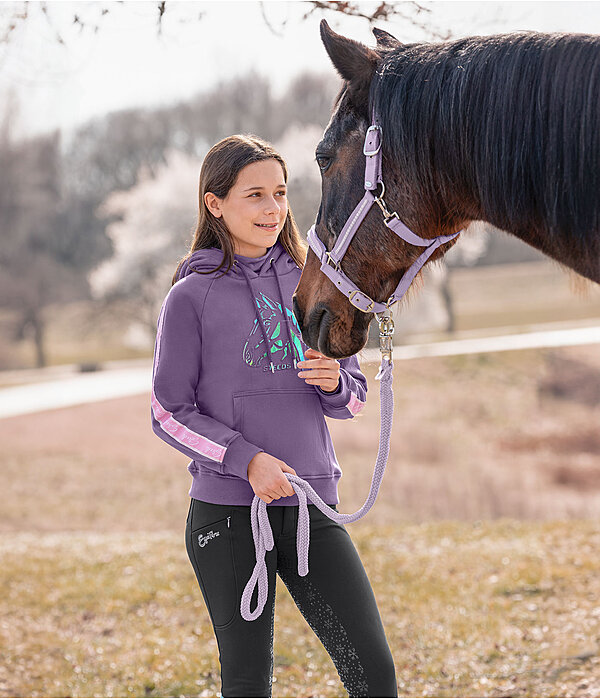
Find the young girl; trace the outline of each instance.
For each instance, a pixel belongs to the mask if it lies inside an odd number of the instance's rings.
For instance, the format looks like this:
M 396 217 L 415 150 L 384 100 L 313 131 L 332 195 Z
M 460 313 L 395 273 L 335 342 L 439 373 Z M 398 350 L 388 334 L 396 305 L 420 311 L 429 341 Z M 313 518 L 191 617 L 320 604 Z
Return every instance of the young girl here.
M 394 665 L 371 585 L 347 530 L 310 504 L 309 572 L 304 578 L 297 574 L 296 541 L 298 498 L 285 472 L 304 478 L 332 509 L 338 502 L 337 484 L 341 474 L 324 416 L 350 420 L 366 402 L 367 383 L 355 356 L 336 361 L 305 346 L 292 310 L 292 298 L 307 253 L 286 200 L 287 167 L 281 156 L 266 141 L 252 135 L 235 135 L 221 140 L 207 153 L 200 172 L 198 224 L 190 251 L 180 262 L 160 312 L 154 354 L 152 390 L 152 428 L 159 437 L 190 458 L 191 498 L 186 527 L 186 548 L 205 601 L 218 644 L 223 697 L 271 697 L 273 664 L 273 635 L 276 573 L 280 576 L 299 609 L 328 652 L 350 697 L 398 697 Z M 269 595 L 262 614 L 250 623 L 240 615 L 240 598 L 256 562 L 249 510 L 255 495 L 265 501 L 276 546 L 266 553 Z M 256 588 L 249 609 L 257 608 Z

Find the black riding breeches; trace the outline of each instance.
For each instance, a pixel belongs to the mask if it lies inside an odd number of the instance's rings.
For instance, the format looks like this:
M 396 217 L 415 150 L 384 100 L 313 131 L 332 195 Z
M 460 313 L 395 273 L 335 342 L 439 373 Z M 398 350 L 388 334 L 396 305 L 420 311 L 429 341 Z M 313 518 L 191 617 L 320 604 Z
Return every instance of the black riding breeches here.
M 345 527 L 328 518 L 313 504 L 308 504 L 310 519 L 309 573 L 302 578 L 297 571 L 296 533 L 299 506 L 268 505 L 267 509 L 275 545 L 265 558 L 268 574 L 268 597 L 262 614 L 254 621 L 245 621 L 240 612 L 241 595 L 253 571 L 256 561 L 250 518 L 250 507 L 213 504 L 191 498 L 185 533 L 186 547 L 206 604 L 218 644 L 221 669 L 221 697 L 272 697 L 273 644 L 276 574 L 282 579 L 298 608 L 329 654 L 349 697 L 398 697 L 394 663 L 371 586 L 358 553 Z M 256 609 L 258 592 L 256 585 L 250 604 L 250 611 Z

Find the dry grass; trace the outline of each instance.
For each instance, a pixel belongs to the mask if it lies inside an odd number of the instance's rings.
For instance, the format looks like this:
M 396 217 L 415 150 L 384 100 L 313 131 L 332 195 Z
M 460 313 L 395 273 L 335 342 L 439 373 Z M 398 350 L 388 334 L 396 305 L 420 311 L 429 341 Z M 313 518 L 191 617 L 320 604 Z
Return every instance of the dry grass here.
M 396 665 L 400 696 L 600 696 L 600 609 L 597 570 L 600 500 L 600 346 L 537 350 L 396 362 L 394 373 L 395 415 L 390 459 L 377 504 L 361 522 L 347 525 L 372 582 Z M 190 480 L 186 459 L 152 434 L 148 396 L 138 396 L 0 420 L 2 508 L 0 512 L 0 695 L 19 696 L 215 696 L 220 687 L 216 643 L 202 597 L 187 557 L 183 538 Z M 278 581 L 273 695 L 277 697 L 345 697 L 333 663 Z M 352 421 L 327 420 L 344 475 L 340 483 L 340 512 L 355 512 L 367 498 L 379 437 L 379 389 L 375 366 L 363 367 L 370 383 L 367 407 Z M 502 307 L 491 307 L 488 326 L 502 321 Z M 480 312 L 462 308 L 465 328 Z
M 417 525 L 375 527 L 364 523 L 347 525 L 373 586 L 395 662 L 400 697 L 597 697 L 600 693 L 600 593 L 597 583 L 597 553 L 600 546 L 600 530 L 595 522 L 521 523 L 505 520 L 492 523 L 441 522 Z M 0 536 L 0 695 L 24 697 L 140 697 L 217 696 L 220 689 L 218 652 L 206 608 L 185 552 L 182 533 L 152 531 L 126 534 L 29 534 Z M 332 662 L 278 578 L 277 583 L 273 697 L 347 697 Z
M 526 327 L 530 324 L 579 320 L 600 317 L 600 286 L 561 267 L 558 263 L 548 259 L 541 262 L 467 268 L 452 270 L 450 286 L 453 295 L 458 330 L 464 330 L 499 326 Z

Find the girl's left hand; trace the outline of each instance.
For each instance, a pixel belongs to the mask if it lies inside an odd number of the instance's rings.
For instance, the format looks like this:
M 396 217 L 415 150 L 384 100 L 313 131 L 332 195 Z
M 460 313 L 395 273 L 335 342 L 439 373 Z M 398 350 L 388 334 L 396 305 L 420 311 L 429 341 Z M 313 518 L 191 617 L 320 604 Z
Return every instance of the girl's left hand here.
M 297 366 L 305 370 L 298 373 L 298 377 L 305 378 L 306 383 L 320 386 L 325 391 L 332 392 L 336 390 L 339 383 L 340 373 L 339 369 L 340 365 L 339 361 L 328 357 L 311 348 L 307 348 L 305 352 L 306 360 L 297 362 Z

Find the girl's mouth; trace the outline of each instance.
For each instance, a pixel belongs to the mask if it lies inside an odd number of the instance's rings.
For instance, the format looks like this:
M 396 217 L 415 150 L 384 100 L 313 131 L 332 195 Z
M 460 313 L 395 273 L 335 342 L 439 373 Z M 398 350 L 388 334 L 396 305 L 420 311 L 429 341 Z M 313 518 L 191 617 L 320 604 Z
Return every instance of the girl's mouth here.
M 278 224 L 274 223 L 275 224 L 255 224 L 255 225 L 268 231 L 273 231 L 277 228 Z

